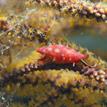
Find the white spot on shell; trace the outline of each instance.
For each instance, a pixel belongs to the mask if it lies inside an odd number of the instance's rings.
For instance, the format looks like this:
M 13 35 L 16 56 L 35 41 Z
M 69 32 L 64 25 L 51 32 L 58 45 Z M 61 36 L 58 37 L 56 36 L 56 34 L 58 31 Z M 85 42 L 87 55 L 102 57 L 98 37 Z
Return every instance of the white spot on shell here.
M 62 54 L 62 58 L 63 57 L 66 55 Z
M 47 51 L 44 49 L 42 49 L 42 52 L 45 53 Z
M 69 50 L 66 51 L 68 55 L 69 54 L 72 52 Z
M 52 51 L 52 48 L 51 47 L 47 49 L 48 51 Z
M 62 59 L 65 60 L 65 56 L 66 55 L 62 54 Z
M 56 53 L 60 53 L 60 51 L 57 47 L 54 51 Z

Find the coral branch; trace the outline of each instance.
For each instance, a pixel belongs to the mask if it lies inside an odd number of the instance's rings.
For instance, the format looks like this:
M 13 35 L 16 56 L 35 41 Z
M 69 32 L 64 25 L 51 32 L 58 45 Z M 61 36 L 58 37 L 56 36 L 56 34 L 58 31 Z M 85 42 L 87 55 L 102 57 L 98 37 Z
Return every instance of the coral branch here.
M 29 0 L 28 0 L 26 4 L 29 4 L 29 2 L 32 3 L 38 3 L 42 5 L 47 5 L 51 7 L 56 7 L 54 8 L 58 9 L 62 12 L 67 12 L 73 15 L 78 14 L 81 16 L 86 16 L 87 18 L 92 17 L 97 19 L 98 20 L 102 20 L 106 22 L 107 22 L 107 8 L 102 5 L 99 3 L 95 3 L 95 4 L 91 2 L 87 1 L 77 0 L 31 0 L 33 1 Z
M 94 80 L 90 80 L 84 76 L 79 74 L 72 71 L 66 70 L 49 70 L 47 71 L 38 71 L 25 75 L 20 81 L 20 88 L 16 88 L 15 86 L 15 89 L 17 93 L 16 95 L 22 98 L 24 98 L 28 96 L 33 96 L 31 97 L 37 101 L 36 105 L 34 101 L 35 106 L 40 106 L 47 105 L 50 103 L 55 106 L 61 105 L 59 107 L 64 104 L 64 105 L 69 106 L 74 104 L 75 105 L 81 104 L 81 107 L 84 105 L 84 106 L 89 105 L 94 105 L 98 104 L 100 105 L 99 103 L 103 97 L 105 97 L 101 90 L 102 90 L 103 86 L 103 85 L 100 84 L 95 82 Z M 10 85 L 10 90 L 13 91 L 14 89 L 14 84 L 13 87 Z M 96 97 L 96 96 L 100 96 L 98 97 Z M 65 98 L 65 99 L 62 98 L 66 97 Z M 29 102 L 31 102 L 30 100 Z
M 15 65 L 15 63 L 10 65 L 7 69 L 7 71 L 10 71 L 6 73 L 6 72 L 3 73 L 1 81 L 1 86 L 3 87 L 7 84 L 9 83 L 7 82 L 16 82 L 20 80 L 17 80 L 19 77 L 30 73 L 31 72 L 35 72 L 39 70 L 48 70 L 57 69 L 55 70 L 59 69 L 57 70 L 64 69 L 68 69 L 73 71 L 76 72 L 78 71 L 79 73 L 84 75 L 88 77 L 89 77 L 90 80 L 93 79 L 100 84 L 100 83 L 105 85 L 106 83 L 106 72 L 98 68 L 91 68 L 87 66 L 82 65 L 79 63 L 74 66 L 73 65 L 73 64 L 66 63 L 62 64 L 50 63 L 39 63 L 38 60 L 40 57 L 40 55 L 38 53 L 34 52 L 32 52 L 32 54 L 28 56 L 29 57 L 22 59 L 24 60 L 18 61 Z

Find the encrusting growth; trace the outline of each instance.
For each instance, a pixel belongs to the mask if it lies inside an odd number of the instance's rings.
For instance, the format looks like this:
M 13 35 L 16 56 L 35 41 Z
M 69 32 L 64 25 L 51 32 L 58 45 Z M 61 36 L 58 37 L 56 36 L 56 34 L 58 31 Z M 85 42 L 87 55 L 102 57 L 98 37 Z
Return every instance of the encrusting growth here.
M 82 57 L 86 55 L 79 52 L 78 52 L 73 48 L 68 47 L 64 45 L 60 45 L 55 44 L 54 45 L 46 46 L 41 47 L 37 49 L 28 56 L 18 61 L 16 61 L 16 64 L 14 63 L 7 68 L 7 72 L 5 72 L 0 81 L 1 85 L 1 87 L 12 92 L 15 90 L 19 91 L 20 93 L 15 93 L 20 97 L 21 93 L 23 95 L 21 97 L 22 99 L 25 93 L 25 96 L 33 95 L 35 96 L 35 94 L 40 96 L 44 99 L 44 96 L 41 96 L 41 91 L 45 96 L 45 100 L 40 99 L 42 100 L 40 101 L 44 103 L 38 103 L 38 105 L 44 105 L 45 102 L 47 102 L 46 105 L 48 105 L 48 102 L 56 100 L 57 101 L 61 104 L 62 104 L 62 102 L 57 99 L 61 99 L 62 99 L 63 96 L 67 96 L 66 101 L 74 102 L 74 104 L 93 105 L 95 101 L 98 104 L 102 97 L 104 97 L 105 89 L 106 85 L 105 84 L 105 78 L 106 72 L 102 71 L 99 69 L 87 66 L 82 63 L 79 62 L 81 62 L 81 58 L 88 58 L 86 57 Z M 55 99 L 52 91 L 52 95 L 50 95 L 48 89 L 53 91 L 53 87 L 55 92 L 56 90 Z M 95 100 L 89 101 L 87 100 L 96 96 L 101 96 L 101 97 Z M 47 52 L 47 58 L 46 56 L 44 61 L 42 57 L 46 54 L 43 52 Z M 70 63 L 69 60 L 70 57 L 74 58 Z M 39 54 L 39 52 L 42 48 L 43 53 Z M 86 97 L 88 92 L 89 96 L 90 94 L 90 98 Z M 68 95 L 68 93 L 70 97 L 73 96 L 70 101 Z M 70 104 L 64 101 L 64 105 L 65 104 L 69 105 Z M 66 60 L 62 57 L 66 55 Z M 83 98 L 87 98 L 86 102 Z M 66 53 L 68 49 L 70 52 Z M 73 62 L 75 62 L 75 66 L 74 67 Z M 45 47 L 46 51 L 43 51 Z M 71 54 L 71 55 L 67 56 L 67 54 Z M 57 56 L 60 60 L 58 59 L 56 60 Z M 16 87 L 16 84 L 18 84 L 18 87 Z M 27 93 L 26 90 L 30 90 Z M 58 105 L 58 102 L 54 104 Z M 62 52 L 63 48 L 65 50 Z M 32 97 L 36 99 L 37 97 Z M 46 50 L 49 48 L 49 51 Z M 46 92 L 48 93 L 46 95 L 45 91 Z M 80 54 L 80 57 L 76 57 L 79 56 Z M 48 99 L 53 98 L 50 100 Z M 55 58 L 55 60 L 52 59 Z M 60 50 L 59 47 L 59 46 L 60 46 Z M 34 92 L 37 91 L 36 93 Z
M 81 59 L 86 59 L 88 56 L 79 52 L 78 52 L 74 49 L 67 46 L 54 44 L 55 45 L 45 46 L 41 47 L 36 50 L 37 52 L 41 54 L 41 56 L 39 56 L 35 51 L 32 56 L 22 60 L 17 64 L 13 66 L 8 67 L 8 70 L 13 72 L 5 73 L 3 74 L 3 78 L 1 80 L 2 85 L 5 84 L 7 84 L 7 82 L 12 81 L 17 78 L 17 77 L 22 76 L 31 72 L 34 72 L 38 70 L 42 70 L 57 69 L 66 69 L 73 70 L 74 72 L 78 71 L 79 73 L 84 75 L 90 78 L 91 79 L 95 79 L 97 82 L 106 84 L 106 79 L 107 79 L 105 71 L 93 66 L 91 67 L 90 65 L 82 63 L 80 65 Z M 37 57 L 38 56 L 38 59 Z
M 94 24 L 92 31 L 97 29 L 101 27 L 105 32 L 106 30 L 105 23 L 101 22 L 101 26 L 97 21 L 102 21 L 107 22 L 107 7 L 101 3 L 97 3 L 85 0 L 27 0 L 23 1 L 25 5 L 22 7 L 27 8 L 20 14 L 15 15 L 16 11 L 11 14 L 12 11 L 9 11 L 9 15 L 6 19 L 6 21 L 0 19 L 0 56 L 0 87 L 1 93 L 6 91 L 6 96 L 10 95 L 9 98 L 12 103 L 11 107 L 21 106 L 22 107 L 84 107 L 101 107 L 107 105 L 107 94 L 106 90 L 107 86 L 107 63 L 103 60 L 97 57 L 94 57 L 93 53 L 73 43 L 71 44 L 68 36 L 71 36 L 76 34 L 83 29 L 92 28 L 90 27 Z M 0 93 L 0 106 L 2 101 L 6 101 L 4 96 L 3 98 Z
M 33 102 L 29 99 L 26 101 L 31 103 L 30 104 L 41 107 L 42 106 L 48 106 L 49 104 L 49 107 L 61 107 L 61 105 L 65 105 L 65 107 L 69 107 L 73 106 L 74 107 L 79 104 L 79 107 L 88 106 L 93 106 L 93 105 L 97 107 L 97 105 L 100 105 L 101 99 L 104 98 L 104 92 L 103 94 L 102 89 L 99 84 L 100 83 L 96 83 L 96 81 L 92 80 L 90 80 L 84 76 L 76 72 L 76 73 L 71 70 L 70 71 L 66 69 L 58 70 L 53 69 L 55 70 L 49 70 L 45 71 L 43 70 L 30 73 L 24 76 L 23 79 L 20 79 L 20 88 L 15 87 L 16 85 L 12 83 L 11 92 L 15 90 L 17 92 L 16 95 L 20 99 L 26 99 L 27 96 L 31 96 L 28 98 L 32 98 L 33 96 L 34 102 Z M 35 105 L 35 100 L 37 101 Z M 15 99 L 12 100 L 15 101 Z M 24 78 L 24 82 L 23 80 Z M 17 84 L 17 82 L 15 83 Z
M 84 65 L 80 71 L 80 73 L 84 73 L 83 74 L 88 76 L 92 78 L 94 78 L 98 81 L 105 82 L 106 80 L 106 73 L 102 70 L 100 70 L 94 66 L 89 65 L 84 61 L 82 60 L 85 59 L 89 56 L 87 55 L 85 55 L 78 52 L 72 48 L 68 47 L 69 46 L 59 45 L 51 45 L 49 46 L 45 46 L 38 49 L 36 50 L 40 53 L 42 53 L 40 54 L 44 56 L 39 60 L 43 63 L 52 62 L 54 62 L 58 64 L 64 64 L 68 63 L 73 64 L 74 67 L 78 62 L 82 62 Z
M 35 4 L 38 3 L 42 5 L 47 5 L 52 7 L 56 7 L 55 8 L 60 10 L 62 12 L 67 12 L 73 15 L 78 14 L 80 14 L 80 16 L 86 16 L 87 18 L 92 17 L 97 19 L 95 20 L 102 20 L 106 22 L 107 22 L 107 8 L 102 5 L 99 3 L 95 3 L 95 4 L 89 1 L 86 1 L 82 0 L 84 1 L 78 0 L 28 0 L 26 4 L 33 3 Z

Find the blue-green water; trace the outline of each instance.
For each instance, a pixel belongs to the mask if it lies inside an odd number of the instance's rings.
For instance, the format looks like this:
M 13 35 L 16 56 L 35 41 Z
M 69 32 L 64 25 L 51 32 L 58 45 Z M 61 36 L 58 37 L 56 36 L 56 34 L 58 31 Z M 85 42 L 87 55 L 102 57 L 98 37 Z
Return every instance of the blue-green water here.
M 91 50 L 101 49 L 102 50 L 107 51 L 107 37 L 101 37 L 97 36 L 99 37 L 93 36 L 84 36 L 84 34 L 82 34 L 78 36 L 73 36 L 69 37 L 71 41 L 73 41 L 78 44 L 79 44 L 84 47 L 86 47 Z
M 90 50 L 91 51 L 95 51 L 93 52 L 97 53 L 97 55 L 103 58 L 104 60 L 104 58 L 107 59 L 107 54 L 106 56 L 107 50 L 107 38 L 106 34 L 102 35 L 102 33 L 98 33 L 101 31 L 97 31 L 91 32 L 89 30 L 85 29 L 78 29 L 78 31 L 76 30 L 77 31 L 74 30 L 71 36 L 67 36 L 68 40 L 70 40 L 70 42 L 73 42 L 80 45 L 81 46 Z

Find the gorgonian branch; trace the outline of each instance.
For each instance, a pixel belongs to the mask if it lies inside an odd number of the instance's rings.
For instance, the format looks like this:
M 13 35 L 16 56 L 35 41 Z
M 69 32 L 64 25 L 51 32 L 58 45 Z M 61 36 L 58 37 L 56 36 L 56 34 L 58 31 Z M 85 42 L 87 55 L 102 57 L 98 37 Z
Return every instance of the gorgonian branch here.
M 85 17 L 89 18 L 91 17 L 96 18 L 96 20 L 101 20 L 107 22 L 107 7 L 105 7 L 99 3 L 93 3 L 88 1 L 76 0 L 77 1 L 73 0 L 31 0 L 33 1 L 29 0 L 27 2 L 28 4 L 28 2 L 33 3 L 35 4 L 36 3 L 43 5 L 47 5 L 51 7 L 53 7 L 60 10 L 62 12 L 66 12 L 73 15 L 78 14 L 81 16 L 87 16 Z
M 93 80 L 90 80 L 84 76 L 79 74 L 80 73 L 76 73 L 71 70 L 71 71 L 63 69 L 61 70 L 57 70 L 53 69 L 55 70 L 49 70 L 45 71 L 43 70 L 34 72 L 24 76 L 20 81 L 16 82 L 14 80 L 15 85 L 13 84 L 7 84 L 11 86 L 10 87 L 11 92 L 14 92 L 12 91 L 16 90 L 16 92 L 20 92 L 15 94 L 20 98 L 25 98 L 28 96 L 29 96 L 33 99 L 38 99 L 36 104 L 40 106 L 40 107 L 44 105 L 48 105 L 49 102 L 51 102 L 53 106 L 53 104 L 58 105 L 58 103 L 63 104 L 61 105 L 66 104 L 68 105 L 71 104 L 71 106 L 73 101 L 75 103 L 73 104 L 91 105 L 95 105 L 93 104 L 99 103 L 100 100 L 104 97 L 104 93 L 101 93 L 102 88 L 101 84 L 97 83 Z M 89 99 L 94 97 L 98 96 L 100 96 L 95 99 L 91 100 L 91 101 L 87 99 Z M 17 82 L 19 84 L 20 88 L 16 86 Z M 60 101 L 66 96 L 66 101 L 64 98 L 64 101 Z M 39 96 L 39 100 L 38 98 Z M 85 100 L 86 98 L 87 100 Z M 29 100 L 28 102 L 30 102 Z
M 43 64 L 39 63 L 38 60 L 40 57 L 40 55 L 35 52 L 32 53 L 32 54 L 25 58 L 24 58 L 21 60 L 13 64 L 14 65 L 10 64 L 11 65 L 7 68 L 7 72 L 4 72 L 1 77 L 3 78 L 0 80 L 1 82 L 1 86 L 3 87 L 7 84 L 9 83 L 7 82 L 15 82 L 19 81 L 18 79 L 21 75 L 21 77 L 32 72 L 35 72 L 39 70 L 44 70 L 45 73 L 45 70 L 53 70 L 53 69 L 55 70 L 68 69 L 72 71 L 77 72 L 77 71 L 82 75 L 86 76 L 87 77 L 91 80 L 95 79 L 93 80 L 97 82 L 100 84 L 104 84 L 105 87 L 107 76 L 106 72 L 100 69 L 95 68 L 91 68 L 87 66 L 84 67 L 83 65 L 76 64 L 74 67 L 73 64 L 69 63 L 71 64 L 63 63 L 65 64 L 58 64 L 50 62 L 51 63 L 46 63 L 46 62 Z

